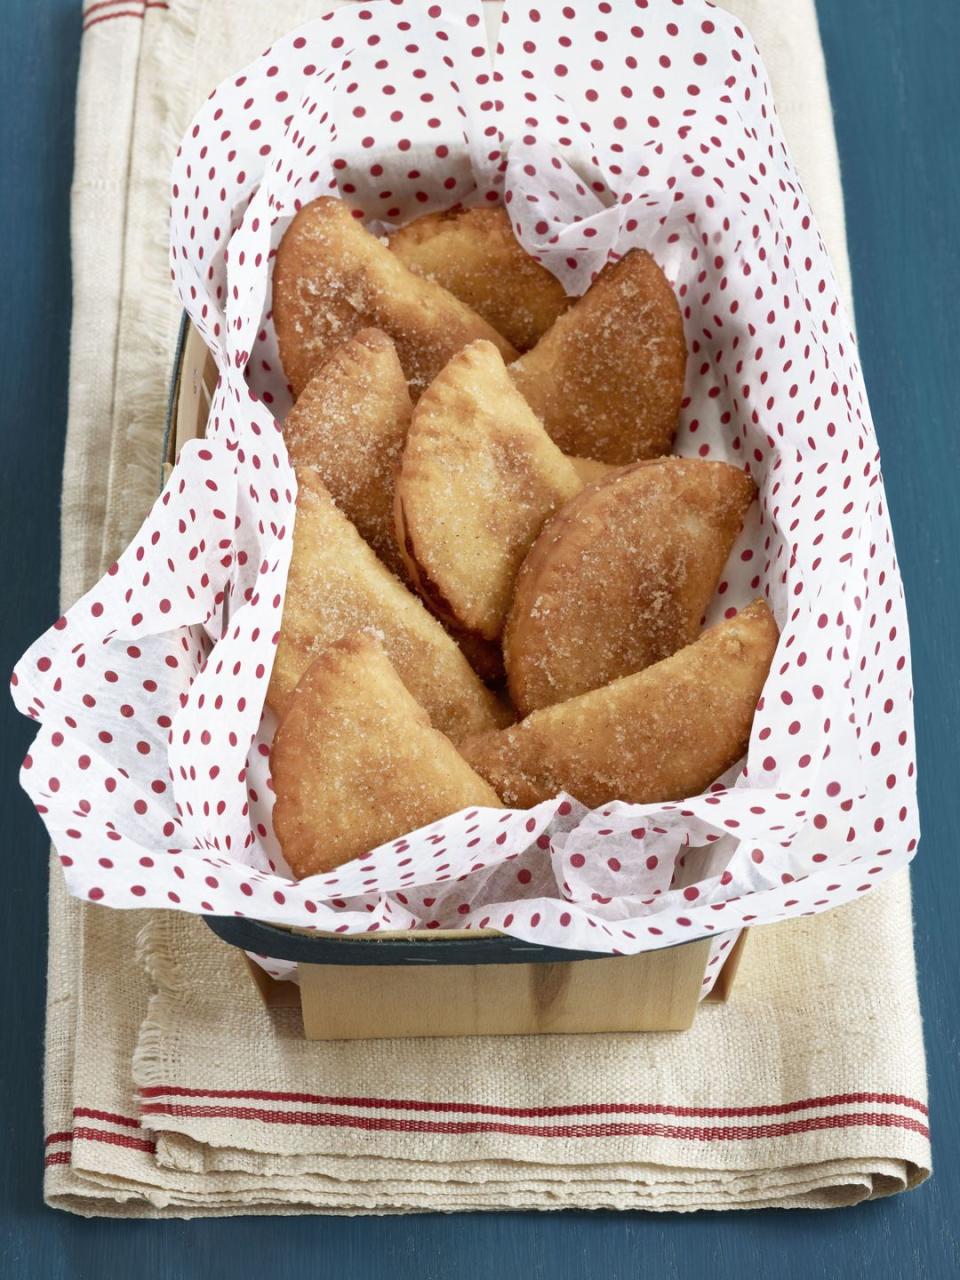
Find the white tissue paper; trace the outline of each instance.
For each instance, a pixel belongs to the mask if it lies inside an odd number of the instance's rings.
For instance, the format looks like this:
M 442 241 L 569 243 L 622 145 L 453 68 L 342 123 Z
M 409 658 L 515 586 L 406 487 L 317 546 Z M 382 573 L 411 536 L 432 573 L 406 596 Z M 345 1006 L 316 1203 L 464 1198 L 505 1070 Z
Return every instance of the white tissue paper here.
M 484 39 L 483 4 L 379 0 L 342 9 L 289 35 L 213 93 L 184 138 L 175 163 L 171 203 L 172 279 L 221 370 L 205 440 L 189 444 L 135 541 L 97 585 L 27 651 L 14 673 L 14 699 L 39 727 L 21 778 L 53 837 L 71 893 L 113 907 L 167 907 L 347 933 L 414 928 L 488 928 L 562 947 L 628 954 L 711 935 L 729 943 L 733 930 L 824 910 L 858 897 L 910 859 L 918 841 L 909 647 L 903 596 L 857 349 L 826 252 L 782 138 L 768 81 L 754 42 L 733 17 L 698 0 L 506 4 L 493 62 Z M 270 315 L 271 256 L 297 207 L 331 192 L 348 200 L 377 232 L 454 203 L 505 202 L 522 245 L 577 294 L 609 258 L 638 245 L 651 251 L 677 290 L 691 354 L 676 453 L 729 461 L 750 471 L 761 491 L 728 563 L 707 621 L 727 616 L 763 594 L 783 630 L 743 762 L 703 794 L 678 802 L 587 810 L 566 794 L 528 811 L 459 812 L 325 875 L 293 881 L 272 835 L 268 750 L 275 722 L 262 708 L 280 623 L 294 512 L 295 481 L 277 423 L 290 405 Z

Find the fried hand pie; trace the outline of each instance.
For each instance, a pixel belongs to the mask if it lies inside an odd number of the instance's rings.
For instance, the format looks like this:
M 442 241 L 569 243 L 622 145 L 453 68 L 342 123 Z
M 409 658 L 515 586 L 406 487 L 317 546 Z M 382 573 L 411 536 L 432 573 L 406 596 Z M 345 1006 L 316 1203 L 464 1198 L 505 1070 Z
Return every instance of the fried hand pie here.
M 376 329 L 363 329 L 336 350 L 311 378 L 283 423 L 283 434 L 293 466 L 314 466 L 335 501 L 388 567 L 399 575 L 402 571 L 394 524 L 394 480 L 413 409 L 405 377 L 392 340 Z
M 672 288 L 649 253 L 634 249 L 616 263 L 606 265 L 586 294 L 564 313 L 531 351 L 510 366 L 514 381 L 555 442 L 565 453 L 622 465 L 668 453 L 676 431 L 684 384 L 686 353 L 682 319 Z
M 272 821 L 285 858 L 298 879 L 334 868 L 378 846 L 471 805 L 502 808 L 495 791 L 469 767 L 446 736 L 431 725 L 428 715 L 408 691 L 379 644 L 368 636 L 355 635 L 335 643 L 314 659 L 296 686 L 271 748 L 271 775 L 276 798 Z
M 514 235 L 506 208 L 502 206 L 433 213 L 419 218 L 389 236 L 389 246 L 410 270 L 441 285 L 487 321 L 520 352 L 533 347 L 569 304 L 562 285 L 546 268 L 525 252 Z
M 509 715 L 472 669 L 455 642 L 415 596 L 382 563 L 337 506 L 314 469 L 301 467 L 297 472 L 298 488 L 292 552 L 278 646 L 266 700 L 281 715 L 295 686 L 315 656 L 337 640 L 359 631 L 378 638 L 406 687 L 427 712 L 436 727 L 456 740 L 506 721 Z
M 470 308 L 439 285 L 408 270 L 399 257 L 360 224 L 342 200 L 324 196 L 301 208 L 287 229 L 277 251 L 273 280 L 273 315 L 284 372 L 296 396 L 300 395 L 316 368 L 331 355 L 333 349 L 364 328 L 377 327 L 393 339 L 414 399 L 458 350 L 475 338 L 485 338 L 497 345 L 507 360 L 516 356 L 513 347 Z
M 722 462 L 672 457 L 634 464 L 588 486 L 549 521 L 528 554 L 518 576 L 503 641 L 511 698 L 521 715 L 598 687 L 664 659 L 696 638 L 702 617 L 757 489 L 743 470 Z
M 582 486 L 575 468 L 552 442 L 511 381 L 498 350 L 482 340 L 457 353 L 420 398 L 413 415 L 396 484 L 397 537 L 412 578 L 437 615 L 490 641 L 499 638 L 509 608 L 517 571 L 547 518 Z
M 507 805 L 528 807 L 566 790 L 591 809 L 615 800 L 643 804 L 682 799 L 699 793 L 742 757 L 747 747 L 755 710 L 779 639 L 778 627 L 766 603 L 760 600 L 702 634 L 696 642 L 652 666 L 593 691 L 534 712 L 512 727 L 479 735 L 461 746 L 464 757 L 495 789 Z

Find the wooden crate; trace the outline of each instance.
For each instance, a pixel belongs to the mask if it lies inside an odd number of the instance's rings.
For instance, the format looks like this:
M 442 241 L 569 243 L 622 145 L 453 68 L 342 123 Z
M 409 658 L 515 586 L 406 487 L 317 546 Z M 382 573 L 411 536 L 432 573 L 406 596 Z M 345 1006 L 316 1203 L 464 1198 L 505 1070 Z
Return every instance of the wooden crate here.
M 692 1025 L 698 1005 L 711 940 L 702 940 L 639 955 L 583 960 L 496 964 L 426 963 L 389 965 L 299 964 L 299 983 L 273 981 L 253 960 L 248 962 L 253 979 L 268 1007 L 301 1007 L 306 1038 L 320 1040 L 473 1035 L 510 1035 L 684 1030 Z M 748 935 L 744 930 L 737 938 L 707 1001 L 727 1001 Z M 411 932 L 393 937 L 422 942 L 477 939 L 477 931 Z M 495 948 L 500 934 L 483 930 Z

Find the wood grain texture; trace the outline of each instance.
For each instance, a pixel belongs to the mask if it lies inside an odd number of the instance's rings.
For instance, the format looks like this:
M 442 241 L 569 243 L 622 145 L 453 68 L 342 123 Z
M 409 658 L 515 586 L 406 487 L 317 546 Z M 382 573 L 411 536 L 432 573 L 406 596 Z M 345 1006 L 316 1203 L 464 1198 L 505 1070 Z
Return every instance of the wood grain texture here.
M 374 1039 L 383 1036 L 385 1027 L 396 1036 L 518 1035 L 608 1031 L 681 1030 L 692 1025 L 710 949 L 709 937 L 688 945 L 627 957 L 566 963 L 406 966 L 300 965 L 300 985 L 305 1035 L 313 1040 Z
M 935 1174 L 918 1192 L 831 1213 L 790 1212 L 680 1216 L 585 1213 L 360 1219 L 313 1218 L 146 1222 L 82 1221 L 41 1207 L 41 1078 L 46 840 L 14 776 L 30 735 L 7 699 L 1 703 L 0 764 L 7 861 L 18 859 L 0 900 L 0 979 L 4 1034 L 0 1066 L 0 1275 L 16 1280 L 87 1280 L 130 1275 L 156 1280 L 230 1276 L 291 1280 L 318 1275 L 355 1280 L 389 1274 L 392 1280 L 564 1279 L 590 1276 L 626 1280 L 860 1277 L 937 1279 L 959 1273 L 957 1206 L 960 1202 L 958 1031 L 960 1027 L 960 939 L 955 906 L 960 870 L 951 823 L 960 714 L 954 643 L 960 621 L 960 434 L 956 429 L 960 368 L 954 349 L 960 269 L 960 160 L 955 132 L 960 110 L 960 5 L 950 0 L 821 0 L 820 13 L 840 145 L 861 345 L 912 620 L 924 837 L 915 875 L 918 958 L 931 1073 Z M 5 400 L 0 512 L 5 559 L 0 662 L 6 669 L 56 610 L 57 502 L 64 422 L 69 312 L 68 199 L 74 85 L 80 26 L 79 0 L 5 0 L 0 55 L 0 154 L 7 177 L 0 187 L 0 241 L 5 295 L 0 314 L 0 378 Z

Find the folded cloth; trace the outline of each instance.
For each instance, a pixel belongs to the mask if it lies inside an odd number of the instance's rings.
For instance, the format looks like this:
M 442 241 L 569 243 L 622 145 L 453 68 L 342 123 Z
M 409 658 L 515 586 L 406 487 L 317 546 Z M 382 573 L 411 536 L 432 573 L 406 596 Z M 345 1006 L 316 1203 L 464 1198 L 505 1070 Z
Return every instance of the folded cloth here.
M 925 1072 L 913 955 L 908 875 L 837 911 L 752 932 L 729 1004 L 704 1006 L 689 1033 L 307 1044 L 295 1009 L 266 1010 L 239 955 L 214 938 L 202 921 L 174 913 L 114 912 L 68 899 L 56 864 L 51 870 L 45 1121 L 47 1202 L 86 1215 L 128 1216 L 594 1207 L 672 1209 L 839 1206 L 913 1187 L 930 1172 Z M 164 7 L 134 2 L 87 6 L 79 90 L 73 216 L 74 303 L 69 422 L 64 476 L 62 594 L 64 606 L 76 599 L 133 534 L 157 492 L 165 401 L 179 316 L 167 273 L 166 222 L 168 162 L 193 111 L 218 81 L 257 54 L 271 37 L 332 7 L 317 0 L 173 0 Z M 788 140 L 841 281 L 849 297 L 841 189 L 813 0 L 738 0 L 730 6 L 746 21 L 763 52 Z

